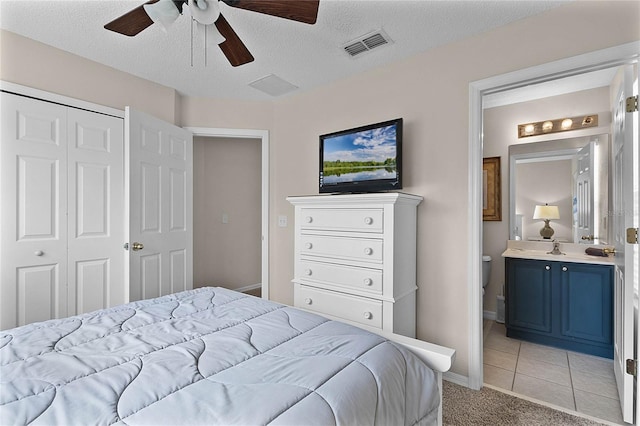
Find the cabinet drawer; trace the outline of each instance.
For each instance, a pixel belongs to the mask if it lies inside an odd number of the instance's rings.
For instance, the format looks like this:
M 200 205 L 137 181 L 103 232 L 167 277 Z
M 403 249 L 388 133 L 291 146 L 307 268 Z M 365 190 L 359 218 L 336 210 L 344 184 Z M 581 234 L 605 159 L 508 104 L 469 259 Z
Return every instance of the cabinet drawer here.
M 295 295 L 295 306 L 320 313 L 329 315 L 378 328 L 382 328 L 382 303 L 381 301 L 315 288 L 302 285 L 297 285 Z
M 383 257 L 383 241 L 376 239 L 358 238 L 336 237 L 302 234 L 300 237 L 300 254 L 304 256 L 319 256 L 344 260 L 349 260 L 369 262 L 382 263 Z
M 329 263 L 311 261 L 303 259 L 298 262 L 298 273 L 301 280 L 328 284 L 346 287 L 350 289 L 356 288 L 360 290 L 371 292 L 373 294 L 382 294 L 383 284 L 383 277 L 382 270 L 341 265 Z
M 301 228 L 304 230 L 325 230 L 378 233 L 383 233 L 383 209 L 343 209 L 301 208 Z

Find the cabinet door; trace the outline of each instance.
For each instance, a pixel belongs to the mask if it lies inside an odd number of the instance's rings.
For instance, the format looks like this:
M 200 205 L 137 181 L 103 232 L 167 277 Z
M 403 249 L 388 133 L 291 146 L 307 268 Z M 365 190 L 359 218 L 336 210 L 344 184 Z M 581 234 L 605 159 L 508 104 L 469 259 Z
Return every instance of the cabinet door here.
M 562 301 L 561 305 L 562 319 L 561 334 L 565 336 L 608 344 L 612 344 L 612 267 L 607 266 L 572 263 L 570 264 L 563 264 L 560 272 L 561 280 Z
M 551 316 L 551 287 L 552 269 L 550 263 L 518 259 L 507 259 L 507 327 L 513 327 L 547 333 L 551 333 L 552 329 Z

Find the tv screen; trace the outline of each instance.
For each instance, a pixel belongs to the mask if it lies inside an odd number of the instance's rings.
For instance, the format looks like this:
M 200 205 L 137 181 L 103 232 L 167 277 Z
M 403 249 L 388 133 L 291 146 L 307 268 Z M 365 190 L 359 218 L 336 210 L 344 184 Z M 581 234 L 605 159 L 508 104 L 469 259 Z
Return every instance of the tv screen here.
M 319 193 L 345 193 L 372 192 L 402 189 L 402 118 L 396 119 L 332 133 L 320 136 L 319 187 Z

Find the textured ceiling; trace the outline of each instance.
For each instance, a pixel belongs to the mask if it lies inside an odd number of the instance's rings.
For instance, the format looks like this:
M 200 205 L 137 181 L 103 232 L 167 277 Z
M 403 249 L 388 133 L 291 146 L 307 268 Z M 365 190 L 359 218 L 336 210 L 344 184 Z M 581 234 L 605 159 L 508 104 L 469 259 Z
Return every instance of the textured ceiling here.
M 317 24 L 309 25 L 221 5 L 223 14 L 255 57 L 254 62 L 235 68 L 230 65 L 216 45 L 208 46 L 205 65 L 203 37 L 196 32 L 191 50 L 190 20 L 181 16 L 166 33 L 156 24 L 131 38 L 102 29 L 103 25 L 145 2 L 144 1 L 80 0 L 70 1 L 0 0 L 0 27 L 4 29 L 172 88 L 187 96 L 264 100 L 274 98 L 247 85 L 253 81 L 274 74 L 298 87 L 297 93 L 442 45 L 453 42 L 561 5 L 564 1 L 490 1 L 324 0 L 320 0 Z M 351 59 L 343 50 L 344 44 L 372 31 L 383 29 L 393 43 Z

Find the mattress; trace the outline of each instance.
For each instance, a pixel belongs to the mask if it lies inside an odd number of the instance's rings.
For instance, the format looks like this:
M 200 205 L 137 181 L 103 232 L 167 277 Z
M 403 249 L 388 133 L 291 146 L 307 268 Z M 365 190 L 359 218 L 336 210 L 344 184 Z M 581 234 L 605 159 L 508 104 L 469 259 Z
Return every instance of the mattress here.
M 436 375 L 409 351 L 375 334 L 290 307 L 225 289 L 207 287 L 128 304 L 73 317 L 32 324 L 0 332 L 0 424 L 88 425 L 92 424 L 161 425 L 262 425 L 407 425 L 436 423 L 439 400 Z

